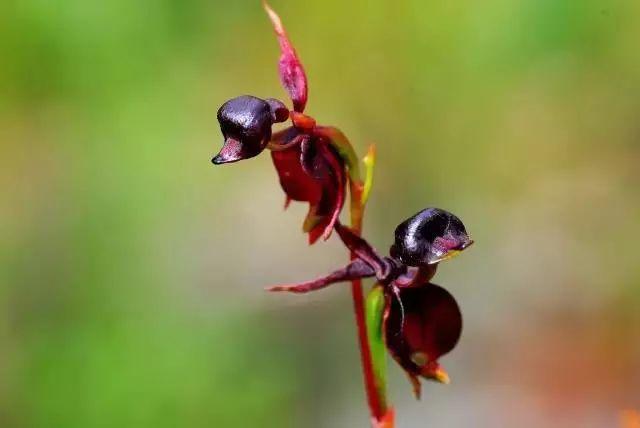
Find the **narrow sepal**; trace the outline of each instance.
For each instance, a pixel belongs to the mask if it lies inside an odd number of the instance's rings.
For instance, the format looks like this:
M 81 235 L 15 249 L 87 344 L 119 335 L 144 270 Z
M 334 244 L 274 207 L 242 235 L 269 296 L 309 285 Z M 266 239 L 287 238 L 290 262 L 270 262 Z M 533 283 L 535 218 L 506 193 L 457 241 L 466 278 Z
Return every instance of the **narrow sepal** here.
M 267 2 L 263 0 L 263 6 L 271 21 L 279 42 L 281 53 L 279 60 L 279 74 L 281 82 L 293 103 L 294 110 L 298 112 L 303 112 L 307 102 L 308 94 L 308 87 L 307 78 L 302 64 L 298 57 L 296 52 L 287 35 L 281 20 L 277 13 L 273 10 Z
M 332 182 L 330 189 L 332 194 L 331 211 L 328 217 L 328 221 L 324 228 L 323 234 L 322 235 L 324 240 L 328 240 L 335 225 L 338 221 L 339 215 L 343 207 L 345 199 L 345 192 L 346 180 L 342 163 L 336 158 L 336 156 L 327 145 L 323 144 L 320 147 L 321 156 L 327 161 L 330 166 L 332 172 L 331 176 Z
M 335 225 L 335 229 L 342 241 L 348 249 L 358 257 L 366 262 L 376 270 L 376 274 L 379 278 L 385 276 L 387 268 L 386 263 L 367 241 L 353 233 L 350 229 L 338 222 Z
M 374 270 L 367 264 L 360 260 L 355 260 L 347 266 L 331 273 L 313 280 L 295 284 L 270 286 L 266 289 L 267 291 L 278 292 L 305 293 L 321 289 L 336 283 L 349 281 L 356 279 L 375 276 Z

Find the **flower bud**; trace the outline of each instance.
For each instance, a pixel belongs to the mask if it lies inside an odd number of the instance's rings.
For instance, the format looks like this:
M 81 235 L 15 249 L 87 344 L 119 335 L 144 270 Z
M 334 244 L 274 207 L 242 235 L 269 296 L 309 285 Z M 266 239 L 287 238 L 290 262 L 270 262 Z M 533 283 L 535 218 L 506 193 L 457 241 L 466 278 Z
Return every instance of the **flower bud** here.
M 461 220 L 450 212 L 437 208 L 426 208 L 397 226 L 395 233 L 395 241 L 390 250 L 391 256 L 410 266 L 418 266 L 437 263 L 452 257 L 473 243 L 469 237 Z

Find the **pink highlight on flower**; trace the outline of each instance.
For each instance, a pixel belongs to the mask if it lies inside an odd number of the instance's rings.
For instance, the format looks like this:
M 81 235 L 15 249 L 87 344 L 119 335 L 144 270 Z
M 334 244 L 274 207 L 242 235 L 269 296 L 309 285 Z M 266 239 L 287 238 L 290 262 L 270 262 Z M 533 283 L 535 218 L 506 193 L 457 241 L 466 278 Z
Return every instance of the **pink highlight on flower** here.
M 279 61 L 279 74 L 282 84 L 293 103 L 294 111 L 299 112 L 303 112 L 307 102 L 308 96 L 308 89 L 307 78 L 302 64 L 298 57 L 296 52 L 289 39 L 283 26 L 280 18 L 267 2 L 263 0 L 263 6 L 269 17 L 272 23 L 279 42 L 281 53 Z

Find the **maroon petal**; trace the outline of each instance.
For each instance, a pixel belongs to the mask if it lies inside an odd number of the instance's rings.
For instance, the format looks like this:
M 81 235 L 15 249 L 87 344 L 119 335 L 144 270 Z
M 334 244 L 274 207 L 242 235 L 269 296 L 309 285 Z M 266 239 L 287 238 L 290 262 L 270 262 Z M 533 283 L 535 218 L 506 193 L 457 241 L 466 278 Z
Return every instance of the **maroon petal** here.
M 321 236 L 328 237 L 344 204 L 346 181 L 343 164 L 333 150 L 320 140 L 313 138 L 283 150 L 272 150 L 272 158 L 280 179 L 280 184 L 289 200 L 309 202 L 309 211 L 305 220 L 303 230 L 309 233 L 309 241 L 311 245 Z
M 420 393 L 418 376 L 447 383 L 446 374 L 439 364 L 438 359 L 455 347 L 460 337 L 462 328 L 462 319 L 459 307 L 453 296 L 443 288 L 434 284 L 427 283 L 419 287 L 401 288 L 391 285 L 386 297 L 387 305 L 384 321 L 385 339 L 386 345 L 393 357 L 407 373 L 413 384 L 418 398 Z
M 323 195 L 326 199 L 326 203 L 329 211 L 326 225 L 324 226 L 323 239 L 327 240 L 329 238 L 334 226 L 337 222 L 341 211 L 344 205 L 345 197 L 346 179 L 344 165 L 333 150 L 326 144 L 321 144 L 320 149 L 321 155 L 328 163 L 331 173 L 324 181 L 324 191 Z
M 285 31 L 280 18 L 272 8 L 264 1 L 264 7 L 272 23 L 277 36 L 280 47 L 281 53 L 279 61 L 279 74 L 283 86 L 288 93 L 293 103 L 294 110 L 298 112 L 303 112 L 306 105 L 308 94 L 308 88 L 306 75 L 302 64 Z
M 271 152 L 273 162 L 278 174 L 281 186 L 288 198 L 297 201 L 308 202 L 312 205 L 317 205 L 322 195 L 322 185 L 321 181 L 313 177 L 306 172 L 302 166 L 301 161 L 301 144 L 285 150 Z

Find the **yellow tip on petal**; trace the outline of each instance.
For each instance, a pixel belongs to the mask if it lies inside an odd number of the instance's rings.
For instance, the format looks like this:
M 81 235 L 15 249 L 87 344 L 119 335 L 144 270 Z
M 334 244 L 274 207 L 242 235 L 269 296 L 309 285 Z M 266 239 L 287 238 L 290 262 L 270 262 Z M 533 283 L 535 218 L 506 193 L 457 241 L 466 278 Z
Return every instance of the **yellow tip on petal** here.
M 440 367 L 436 371 L 431 374 L 433 380 L 443 384 L 448 384 L 450 383 L 450 379 L 446 371 Z
M 459 255 L 462 252 L 459 250 L 452 250 L 448 252 L 438 261 L 444 261 L 449 260 Z
M 450 379 L 448 375 L 444 369 L 440 365 L 436 363 L 437 365 L 429 364 L 422 366 L 421 371 L 421 375 L 426 378 L 443 384 L 450 384 Z
M 262 1 L 263 6 L 271 21 L 273 25 L 275 32 L 280 35 L 284 33 L 284 29 L 280 18 L 277 13 L 273 10 L 266 0 Z
M 431 262 L 430 263 L 430 264 L 434 264 L 449 260 L 457 256 L 463 251 L 465 250 L 475 242 L 471 239 L 463 248 L 451 250 L 446 253 L 441 257 L 438 259 Z

